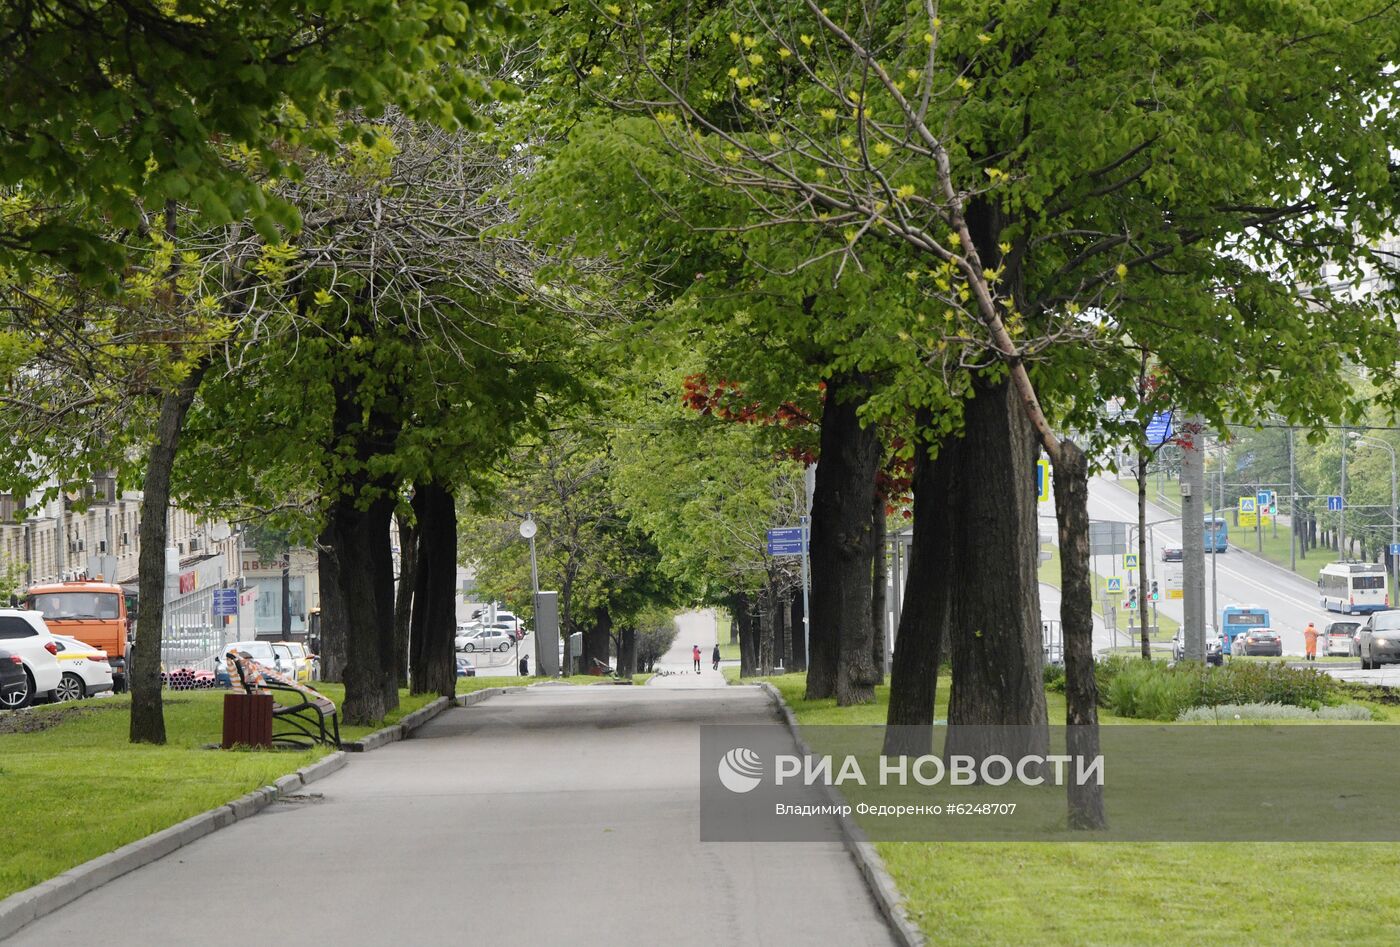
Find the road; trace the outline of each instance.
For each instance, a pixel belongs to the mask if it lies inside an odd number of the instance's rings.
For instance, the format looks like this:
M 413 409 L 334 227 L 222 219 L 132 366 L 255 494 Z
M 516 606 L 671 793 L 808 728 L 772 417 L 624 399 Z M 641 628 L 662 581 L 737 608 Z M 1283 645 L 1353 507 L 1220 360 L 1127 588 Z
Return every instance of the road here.
M 115 881 L 24 929 L 8 943 L 15 947 L 87 942 L 95 938 L 112 947 L 158 944 L 239 945 L 300 941 L 346 945 L 457 943 L 518 945 L 565 944 L 771 945 L 804 943 L 891 944 L 891 938 L 854 863 L 839 840 L 804 843 L 700 843 L 699 838 L 699 725 L 772 723 L 777 717 L 769 698 L 757 688 L 669 686 L 650 687 L 543 685 L 442 714 L 409 739 L 354 758 L 346 768 L 315 784 L 301 802 L 283 802 Z
M 1212 570 L 1216 573 L 1219 587 L 1214 599 L 1221 609 L 1230 604 L 1255 604 L 1270 609 L 1272 625 L 1282 635 L 1285 653 L 1302 655 L 1304 646 L 1302 631 L 1310 620 L 1320 627 L 1334 618 L 1319 607 L 1315 584 L 1231 544 L 1229 553 L 1217 556 L 1206 555 L 1206 605 L 1208 615 L 1212 610 Z M 1167 600 L 1166 566 L 1159 560 L 1162 546 L 1181 546 L 1180 516 L 1149 502 L 1147 508 L 1147 522 L 1177 519 L 1157 524 L 1149 531 L 1153 544 L 1149 549 L 1148 582 L 1155 574 L 1164 597 L 1158 604 L 1159 611 L 1181 622 L 1183 604 L 1178 600 Z M 1137 502 L 1135 494 L 1106 477 L 1095 477 L 1090 486 L 1089 514 L 1092 519 L 1137 522 Z M 1100 557 L 1095 569 L 1102 575 L 1126 574 L 1106 557 Z M 1209 622 L 1218 626 L 1220 616 L 1216 615 Z M 1042 519 L 1042 532 L 1052 532 Z

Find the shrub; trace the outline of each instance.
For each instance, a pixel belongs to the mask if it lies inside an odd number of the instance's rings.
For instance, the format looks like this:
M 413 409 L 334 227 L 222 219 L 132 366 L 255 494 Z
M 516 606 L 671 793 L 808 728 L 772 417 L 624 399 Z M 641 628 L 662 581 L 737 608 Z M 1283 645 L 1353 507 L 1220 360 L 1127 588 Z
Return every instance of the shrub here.
M 1182 712 L 1177 718 L 1179 722 L 1204 722 L 1242 720 L 1282 720 L 1305 719 L 1331 720 L 1368 721 L 1373 719 L 1373 714 L 1368 708 L 1355 704 L 1348 704 L 1332 707 L 1328 706 L 1315 710 L 1305 707 L 1275 703 L 1222 704 L 1214 707 L 1195 707 Z
M 1283 664 L 1236 662 L 1220 667 L 1193 665 L 1168 666 L 1159 662 L 1109 659 L 1099 664 L 1098 679 L 1101 703 L 1117 715 L 1143 719 L 1174 720 L 1190 708 L 1259 704 L 1284 705 L 1312 709 L 1340 703 L 1339 689 L 1333 679 L 1314 669 L 1292 669 Z
M 1046 690 L 1061 693 L 1065 691 L 1065 671 L 1063 665 L 1046 664 L 1043 669 L 1043 679 Z

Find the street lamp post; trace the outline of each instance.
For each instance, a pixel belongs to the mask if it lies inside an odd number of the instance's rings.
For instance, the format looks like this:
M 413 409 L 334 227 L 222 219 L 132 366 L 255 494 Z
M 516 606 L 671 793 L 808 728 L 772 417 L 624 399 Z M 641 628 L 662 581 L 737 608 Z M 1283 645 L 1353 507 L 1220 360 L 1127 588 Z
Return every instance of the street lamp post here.
M 535 625 L 535 666 L 537 675 L 542 674 L 541 636 L 539 632 L 539 587 L 535 539 L 538 528 L 533 518 L 532 512 L 527 512 L 519 528 L 520 535 L 529 542 L 531 569 L 532 593 L 532 615 Z

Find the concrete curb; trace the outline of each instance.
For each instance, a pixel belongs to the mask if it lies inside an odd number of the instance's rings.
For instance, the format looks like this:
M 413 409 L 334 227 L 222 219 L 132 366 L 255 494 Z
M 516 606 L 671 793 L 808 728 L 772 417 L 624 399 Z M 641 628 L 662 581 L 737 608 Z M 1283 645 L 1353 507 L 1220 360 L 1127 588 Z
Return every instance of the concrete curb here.
M 924 936 L 906 916 L 903 906 L 903 899 L 874 846 L 851 818 L 842 818 L 838 820 L 845 846 L 858 867 L 877 906 L 887 923 L 897 943 L 904 947 L 923 947 L 926 942 Z M 770 697 L 778 709 L 800 752 L 805 755 L 815 755 L 801 737 L 797 721 L 777 689 L 765 681 L 758 684 Z M 837 789 L 827 786 L 826 793 L 833 803 L 845 804 Z
M 371 733 L 359 740 L 341 743 L 341 749 L 350 752 L 365 752 L 406 738 L 423 725 L 454 704 L 456 698 L 439 697 L 432 702 L 405 716 L 398 722 Z
M 28 924 L 74 901 L 83 895 L 123 875 L 157 860 L 202 837 L 257 813 L 273 802 L 343 767 L 347 761 L 346 753 L 339 751 L 232 801 L 81 864 L 55 877 L 0 901 L 0 942 L 9 937 Z

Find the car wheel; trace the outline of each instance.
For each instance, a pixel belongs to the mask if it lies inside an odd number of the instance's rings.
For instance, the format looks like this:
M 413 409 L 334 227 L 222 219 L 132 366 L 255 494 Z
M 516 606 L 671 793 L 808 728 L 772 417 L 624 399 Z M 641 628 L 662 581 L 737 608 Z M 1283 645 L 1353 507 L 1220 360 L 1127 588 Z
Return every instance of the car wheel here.
M 33 677 L 26 667 L 24 676 L 25 686 L 21 691 L 11 692 L 0 699 L 0 707 L 13 710 L 25 707 L 31 703 L 35 688 Z
M 68 672 L 63 674 L 60 681 L 53 693 L 55 701 L 67 701 L 81 699 L 86 696 L 86 688 L 82 679 L 76 673 Z
M 475 645 L 469 641 L 465 646 L 463 650 L 466 652 L 471 652 L 475 651 Z

